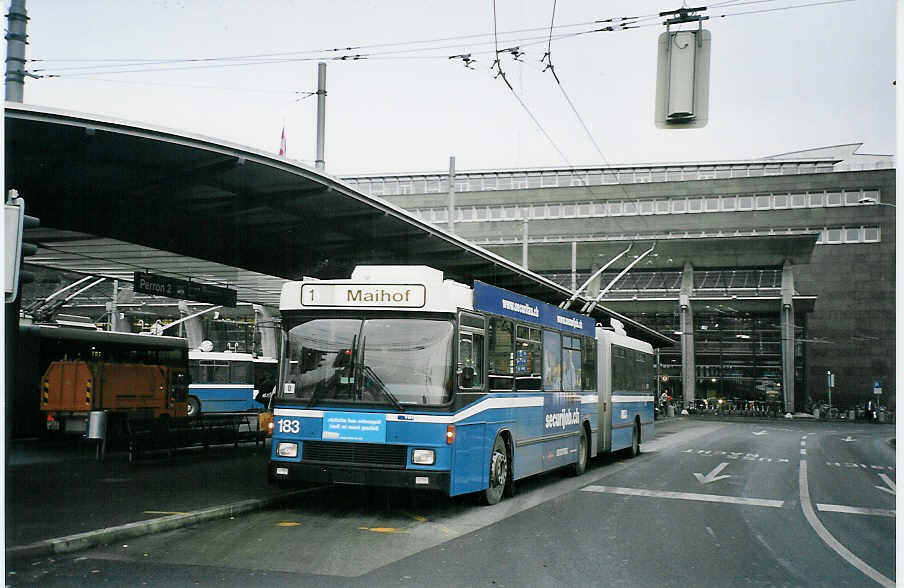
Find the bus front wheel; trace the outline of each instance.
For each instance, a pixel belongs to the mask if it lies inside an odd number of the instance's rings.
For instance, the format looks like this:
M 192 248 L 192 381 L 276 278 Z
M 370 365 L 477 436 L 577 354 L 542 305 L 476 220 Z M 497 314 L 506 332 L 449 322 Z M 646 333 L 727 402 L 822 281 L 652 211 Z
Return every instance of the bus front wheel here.
M 509 473 L 508 456 L 505 444 L 501 437 L 496 436 L 490 458 L 489 471 L 489 479 L 488 488 L 481 493 L 480 498 L 484 505 L 492 505 L 497 504 L 501 500 L 507 485 L 511 483 L 509 479 Z
M 187 412 L 187 416 L 192 417 L 198 416 L 200 414 L 201 408 L 200 402 L 197 397 L 193 396 L 189 396 L 188 401 Z

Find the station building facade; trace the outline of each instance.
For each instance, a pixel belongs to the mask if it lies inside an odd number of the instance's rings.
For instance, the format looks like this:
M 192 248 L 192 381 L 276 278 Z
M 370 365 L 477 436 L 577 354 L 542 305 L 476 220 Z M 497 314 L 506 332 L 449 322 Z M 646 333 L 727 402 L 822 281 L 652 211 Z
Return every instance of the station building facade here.
M 660 350 L 658 389 L 678 400 L 706 399 L 741 404 L 773 400 L 788 410 L 804 411 L 829 402 L 828 371 L 834 375 L 831 406 L 850 410 L 876 399 L 893 410 L 895 403 L 895 170 L 892 156 L 858 154 L 858 143 L 737 161 L 469 171 L 343 177 L 348 184 L 366 194 L 380 196 L 418 216 L 575 290 L 597 269 L 603 274 L 588 287 L 603 305 L 675 337 L 676 346 Z

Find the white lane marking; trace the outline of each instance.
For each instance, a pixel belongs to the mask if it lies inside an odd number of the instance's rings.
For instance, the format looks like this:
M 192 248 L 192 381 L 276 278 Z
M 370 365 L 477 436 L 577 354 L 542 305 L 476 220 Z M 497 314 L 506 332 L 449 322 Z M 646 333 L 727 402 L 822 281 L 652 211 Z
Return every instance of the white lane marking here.
M 752 498 L 736 497 L 719 495 L 652 490 L 591 485 L 581 489 L 581 491 L 623 495 L 698 501 L 781 508 L 785 501 Z
M 849 462 L 825 462 L 826 466 L 841 468 L 852 468 L 856 469 L 859 468 L 877 470 L 882 470 L 886 469 L 890 471 L 894 470 L 894 466 L 885 466 L 873 464 L 860 464 Z
M 841 441 L 848 442 L 856 441 L 856 438 L 852 438 L 849 434 L 846 438 L 842 438 Z
M 802 440 L 800 444 L 802 448 L 803 447 L 806 447 L 806 440 Z
M 755 432 L 751 433 L 756 436 L 761 436 L 759 435 L 767 434 L 767 431 L 763 430 Z
M 843 505 L 825 504 L 818 504 L 815 505 L 819 511 L 834 512 L 853 514 L 857 514 L 877 516 L 882 516 L 894 518 L 896 517 L 896 510 L 871 508 L 855 507 Z
M 803 449 L 803 447 L 800 451 L 800 455 L 807 455 L 806 449 Z
M 895 482 L 890 479 L 886 474 L 879 474 L 880 477 L 885 483 L 888 487 L 885 487 L 877 485 L 875 487 L 882 491 L 886 492 L 892 495 L 896 495 L 896 486 Z
M 808 522 L 823 542 L 854 567 L 881 585 L 890 588 L 895 587 L 895 582 L 887 578 L 851 552 L 843 545 L 835 539 L 823 525 L 815 513 L 809 495 L 807 476 L 807 463 L 804 459 L 800 461 L 799 490 L 801 507 Z
M 790 460 L 786 458 L 770 457 L 761 456 L 755 453 L 731 452 L 722 450 L 700 449 L 692 448 L 690 449 L 682 450 L 682 453 L 694 454 L 704 456 L 720 456 L 728 459 L 764 463 L 790 463 Z
M 699 473 L 692 473 L 697 480 L 697 481 L 704 485 L 722 479 L 732 477 L 731 475 L 726 475 L 718 476 L 719 472 L 727 466 L 729 462 L 722 462 L 706 475 L 705 476 Z

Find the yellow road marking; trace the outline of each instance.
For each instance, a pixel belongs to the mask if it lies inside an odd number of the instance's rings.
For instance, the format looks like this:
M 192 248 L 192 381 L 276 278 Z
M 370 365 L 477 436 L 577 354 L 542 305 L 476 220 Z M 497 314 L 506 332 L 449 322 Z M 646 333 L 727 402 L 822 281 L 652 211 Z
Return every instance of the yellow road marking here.
M 365 530 L 370 531 L 375 533 L 394 534 L 406 534 L 410 532 L 404 529 L 400 529 L 389 527 L 357 527 L 361 530 Z
M 282 527 L 293 527 L 300 526 L 301 523 L 284 521 L 285 522 L 279 522 L 277 526 Z

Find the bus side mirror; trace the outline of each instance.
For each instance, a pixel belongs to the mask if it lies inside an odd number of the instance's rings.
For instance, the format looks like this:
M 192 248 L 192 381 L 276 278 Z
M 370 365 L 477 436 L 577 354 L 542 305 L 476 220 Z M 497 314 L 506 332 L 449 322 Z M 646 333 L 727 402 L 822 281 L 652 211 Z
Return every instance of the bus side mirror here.
M 475 371 L 473 367 L 469 366 L 461 367 L 460 376 L 460 387 L 466 388 L 470 388 L 474 387 Z

